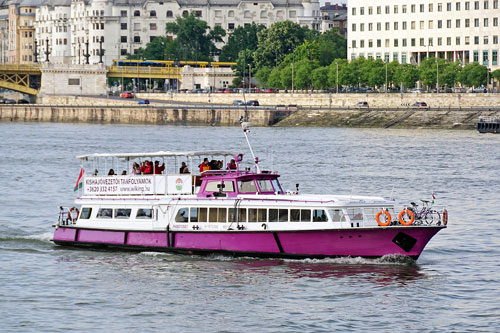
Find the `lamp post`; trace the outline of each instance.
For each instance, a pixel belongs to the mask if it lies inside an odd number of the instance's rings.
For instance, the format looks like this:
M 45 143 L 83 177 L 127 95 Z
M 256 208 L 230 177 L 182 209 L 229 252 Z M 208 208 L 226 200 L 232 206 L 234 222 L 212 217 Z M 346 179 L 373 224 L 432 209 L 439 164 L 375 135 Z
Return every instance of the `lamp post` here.
M 338 75 L 339 77 L 338 72 L 338 62 L 336 62 L 336 92 L 338 95 Z
M 292 53 L 292 93 L 294 90 L 294 53 Z
M 248 64 L 249 70 L 249 80 L 248 87 L 250 91 L 251 88 L 251 64 Z
M 439 93 L 439 71 L 438 58 L 436 58 L 436 69 L 437 67 L 436 74 L 436 93 Z
M 386 61 L 385 66 L 385 93 L 387 93 L 388 76 L 388 64 Z

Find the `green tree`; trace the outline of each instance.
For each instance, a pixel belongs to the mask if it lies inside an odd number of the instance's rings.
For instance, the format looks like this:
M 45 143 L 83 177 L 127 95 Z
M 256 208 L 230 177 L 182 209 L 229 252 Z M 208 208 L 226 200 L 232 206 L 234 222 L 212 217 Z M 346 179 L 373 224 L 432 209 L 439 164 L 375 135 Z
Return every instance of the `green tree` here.
M 303 59 L 295 64 L 294 65 L 294 89 L 309 89 L 312 84 L 312 77 L 311 73 L 312 73 L 314 69 L 318 67 L 318 61 L 312 61 L 308 59 Z
M 498 70 L 493 71 L 491 74 L 494 79 L 499 83 L 500 83 L 500 69 L 496 69 Z
M 255 52 L 255 64 L 258 69 L 264 66 L 277 66 L 282 60 L 284 55 L 288 54 L 290 50 L 294 50 L 298 45 L 302 44 L 306 36 L 307 28 L 301 26 L 290 21 L 281 21 L 273 24 L 267 29 L 262 30 L 257 33 L 258 41 L 258 46 Z
M 457 79 L 464 85 L 468 87 L 478 87 L 486 84 L 488 73 L 488 68 L 479 64 L 474 62 L 464 66 Z
M 322 66 L 315 69 L 314 69 L 311 76 L 312 76 L 312 84 L 315 90 L 316 89 L 325 89 L 329 88 L 329 77 L 330 67 L 326 66 Z
M 274 67 L 268 77 L 267 84 L 268 87 L 275 89 L 282 89 L 284 88 L 281 82 L 281 69 L 278 68 L 278 67 Z
M 273 68 L 269 67 L 266 66 L 261 68 L 255 73 L 255 77 L 257 78 L 260 87 L 267 87 L 269 86 L 268 83 L 269 78 Z
M 291 65 L 287 65 L 289 66 L 286 66 L 280 70 L 281 85 L 282 89 L 290 89 L 292 85 L 292 71 Z M 296 74 L 295 71 L 293 74 Z M 294 80 L 295 82 L 295 77 Z
M 403 87 L 410 88 L 414 88 L 419 78 L 419 73 L 418 69 L 415 65 L 409 64 L 401 64 L 395 69 L 393 79 L 393 84 L 399 86 L 403 85 Z
M 342 35 L 338 34 L 338 28 L 333 28 L 320 35 L 318 38 L 318 57 L 315 59 L 319 60 L 321 66 L 327 66 L 331 64 L 335 59 L 346 59 L 347 55 L 347 41 Z
M 236 61 L 239 55 L 239 52 L 246 49 L 254 51 L 256 50 L 258 45 L 258 41 L 257 34 L 261 31 L 265 29 L 266 26 L 252 22 L 252 24 L 238 27 L 229 35 L 227 43 L 222 47 L 221 51 L 220 60 L 223 61 Z
M 348 73 L 348 63 L 347 59 L 337 59 L 329 65 L 328 81 L 330 87 L 337 87 L 337 76 L 339 80 L 338 85 L 340 90 L 343 85 L 349 85 L 348 81 L 355 80 L 345 77 L 352 73 Z
M 217 26 L 212 30 L 209 29 L 208 24 L 204 21 L 200 20 L 195 17 L 194 12 L 191 12 L 190 14 L 184 17 L 178 17 L 174 22 L 166 23 L 166 32 L 168 33 L 175 34 L 178 45 L 182 53 L 186 59 L 210 60 L 210 52 L 216 50 L 215 43 L 220 43 L 225 35 L 225 30 Z

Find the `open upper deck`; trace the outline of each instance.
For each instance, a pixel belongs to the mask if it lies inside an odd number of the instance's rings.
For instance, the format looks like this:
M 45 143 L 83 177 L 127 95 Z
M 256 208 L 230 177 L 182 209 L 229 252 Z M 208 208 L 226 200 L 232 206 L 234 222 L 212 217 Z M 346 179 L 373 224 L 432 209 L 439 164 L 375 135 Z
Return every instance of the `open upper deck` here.
M 234 197 L 240 194 L 281 194 L 283 191 L 277 179 L 279 175 L 275 173 L 264 171 L 251 172 L 249 167 L 241 170 L 243 155 L 227 151 L 171 152 L 161 151 L 150 153 L 103 154 L 80 155 L 76 157 L 82 161 L 82 169 L 87 170 L 94 170 L 90 175 L 87 171 L 82 180 L 83 196 L 133 196 L 156 195 L 183 195 L 196 194 L 200 197 Z

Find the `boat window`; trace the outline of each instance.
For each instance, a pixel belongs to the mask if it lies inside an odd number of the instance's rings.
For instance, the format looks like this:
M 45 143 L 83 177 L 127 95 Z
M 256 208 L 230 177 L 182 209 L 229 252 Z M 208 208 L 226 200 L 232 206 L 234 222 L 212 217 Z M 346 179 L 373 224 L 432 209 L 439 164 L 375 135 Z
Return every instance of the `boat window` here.
M 110 208 L 100 208 L 97 214 L 97 218 L 106 219 L 111 219 L 112 217 L 112 209 Z
M 198 213 L 198 222 L 207 222 L 208 214 L 208 209 L 206 208 L 199 208 Z
M 238 189 L 239 193 L 256 193 L 257 191 L 257 189 L 254 180 L 246 180 L 242 181 L 238 181 Z
M 206 192 L 219 192 L 219 187 L 218 187 L 221 183 L 221 181 L 209 181 L 206 186 L 205 189 Z M 232 181 L 223 181 L 223 187 L 222 192 L 234 192 L 234 182 Z
M 248 211 L 248 222 L 258 222 L 257 217 L 257 209 L 255 208 L 249 208 Z
M 327 216 L 324 210 L 316 209 L 317 210 L 313 210 L 313 222 L 326 222 L 327 220 Z
M 236 218 L 235 209 L 233 208 L 228 208 L 228 221 L 231 222 L 236 222 Z
M 131 214 L 131 209 L 117 208 L 119 209 L 115 209 L 115 218 L 118 219 L 129 219 Z
M 227 208 L 218 208 L 218 216 L 217 221 L 223 223 L 225 223 L 226 222 Z
M 258 221 L 261 222 L 267 222 L 267 209 L 258 209 Z
M 291 209 L 290 212 L 290 222 L 300 222 L 300 210 L 298 209 Z
M 198 208 L 190 208 L 190 222 L 198 222 Z
M 311 222 L 311 210 L 307 209 L 307 210 L 302 209 L 304 210 L 301 210 L 301 222 Z
M 279 209 L 279 222 L 288 222 L 288 209 Z
M 261 192 L 274 192 L 274 190 L 270 180 L 258 180 L 258 184 Z
M 238 210 L 239 215 L 238 220 L 240 222 L 246 222 L 247 220 L 247 215 L 246 208 L 239 208 Z
M 145 208 L 141 208 L 139 209 L 138 209 L 136 217 L 138 219 L 152 219 L 153 215 L 153 211 L 154 210 Z
M 89 207 L 86 207 L 82 208 L 82 211 L 80 215 L 79 219 L 89 219 L 91 215 L 92 210 L 93 209 Z
M 348 208 L 347 211 L 349 217 L 351 221 L 361 221 L 363 220 L 363 216 L 362 209 L 360 208 Z
M 189 210 L 188 208 L 180 208 L 177 213 L 175 219 L 176 222 L 188 222 L 188 218 Z
M 208 222 L 217 222 L 217 210 L 219 209 L 215 208 L 209 208 L 209 217 Z
M 341 222 L 343 214 L 341 209 L 330 209 L 329 212 L 330 217 L 332 222 Z
M 269 222 L 278 222 L 278 209 L 269 209 Z
M 274 191 L 276 192 L 283 193 L 283 191 L 277 179 L 273 179 L 272 182 L 273 188 L 274 186 Z

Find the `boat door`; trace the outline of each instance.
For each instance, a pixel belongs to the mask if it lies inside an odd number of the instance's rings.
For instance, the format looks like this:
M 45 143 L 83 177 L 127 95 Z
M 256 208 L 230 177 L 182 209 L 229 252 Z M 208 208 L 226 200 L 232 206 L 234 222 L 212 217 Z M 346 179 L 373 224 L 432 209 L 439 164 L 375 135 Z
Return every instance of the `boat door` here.
M 153 229 L 154 230 L 166 230 L 166 227 L 168 223 L 168 206 L 166 205 L 154 205 L 153 208 L 154 212 Z

